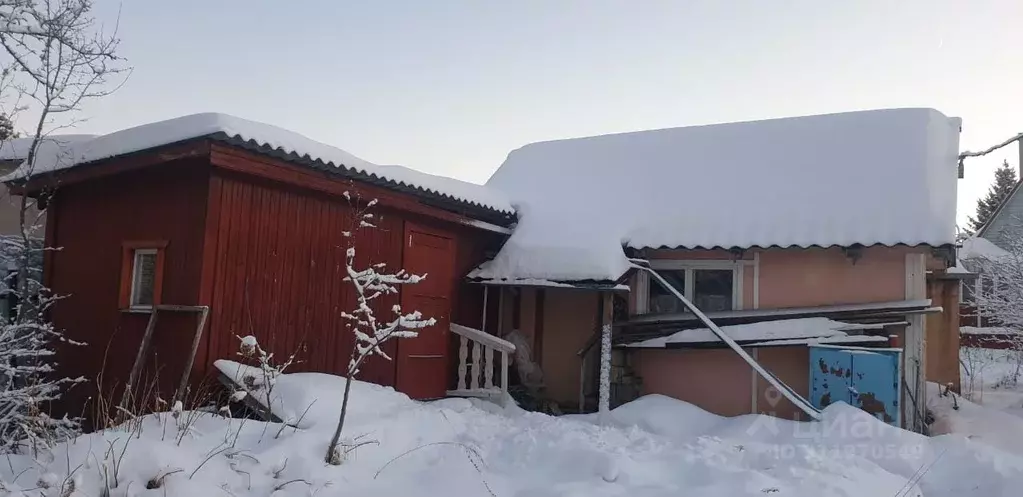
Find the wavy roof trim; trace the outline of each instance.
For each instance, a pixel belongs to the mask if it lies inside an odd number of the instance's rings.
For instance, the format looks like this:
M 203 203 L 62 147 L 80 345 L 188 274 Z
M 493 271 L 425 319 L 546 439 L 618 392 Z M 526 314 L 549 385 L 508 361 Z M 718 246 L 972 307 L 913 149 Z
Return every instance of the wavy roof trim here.
M 428 174 L 402 166 L 377 165 L 357 157 L 341 149 L 313 140 L 295 132 L 271 125 L 218 113 L 200 113 L 137 126 L 83 141 L 75 141 L 59 153 L 41 155 L 29 174 L 34 176 L 158 147 L 204 137 L 227 139 L 282 153 L 291 158 L 344 170 L 361 178 L 397 187 L 410 189 L 501 213 L 513 214 L 514 210 L 506 196 L 491 188 L 446 177 Z M 22 179 L 29 173 L 24 166 L 2 180 Z

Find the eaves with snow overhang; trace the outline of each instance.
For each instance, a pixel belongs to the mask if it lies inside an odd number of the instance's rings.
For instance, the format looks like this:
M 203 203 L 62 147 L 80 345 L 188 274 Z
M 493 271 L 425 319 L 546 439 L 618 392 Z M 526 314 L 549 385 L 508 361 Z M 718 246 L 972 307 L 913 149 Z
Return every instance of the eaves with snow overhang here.
M 94 166 L 108 160 L 203 140 L 224 143 L 294 164 L 415 196 L 438 207 L 464 211 L 467 215 L 505 227 L 514 221 L 514 208 L 502 193 L 484 186 L 420 172 L 403 166 L 384 166 L 371 163 L 338 148 L 311 139 L 297 133 L 274 126 L 224 114 L 204 113 L 151 123 L 84 140 L 77 140 L 52 153 L 40 154 L 31 172 L 22 167 L 2 179 L 6 182 L 30 180 L 53 175 L 68 169 Z

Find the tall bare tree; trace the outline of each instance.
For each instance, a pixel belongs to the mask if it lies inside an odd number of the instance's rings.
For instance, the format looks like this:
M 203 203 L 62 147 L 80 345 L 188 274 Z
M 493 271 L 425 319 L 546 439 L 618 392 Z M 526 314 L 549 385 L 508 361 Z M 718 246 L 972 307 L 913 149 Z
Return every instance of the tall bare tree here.
M 60 161 L 72 158 L 50 134 L 74 123 L 85 101 L 109 94 L 128 69 L 117 55 L 116 27 L 109 33 L 98 27 L 91 0 L 0 0 L 0 102 L 12 122 L 23 123 L 26 129 L 24 141 L 18 149 L 24 150 L 22 164 L 9 180 L 9 185 L 16 191 L 23 193 L 30 179 L 58 167 Z M 35 451 L 47 446 L 76 428 L 75 423 L 67 419 L 53 419 L 46 414 L 46 405 L 58 398 L 66 385 L 78 380 L 53 377 L 53 358 L 57 341 L 67 342 L 46 318 L 46 310 L 56 299 L 42 283 L 41 272 L 42 254 L 46 249 L 37 238 L 41 218 L 36 199 L 23 194 L 18 199 L 19 235 L 5 239 L 4 251 L 15 263 L 16 270 L 9 278 L 9 291 L 16 299 L 13 318 L 0 327 L 0 451 L 17 451 L 27 447 Z

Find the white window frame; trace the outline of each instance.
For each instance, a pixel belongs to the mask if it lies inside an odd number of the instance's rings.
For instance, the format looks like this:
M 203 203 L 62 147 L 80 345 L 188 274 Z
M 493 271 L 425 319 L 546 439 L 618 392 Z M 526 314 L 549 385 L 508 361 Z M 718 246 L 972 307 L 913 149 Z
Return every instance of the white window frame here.
M 656 271 L 662 270 L 685 271 L 685 287 L 682 294 L 692 302 L 694 295 L 695 279 L 694 270 L 732 270 L 732 310 L 739 310 L 743 309 L 743 269 L 745 265 L 754 261 L 699 260 L 653 259 L 649 261 L 650 268 Z M 636 313 L 641 314 L 649 312 L 649 297 L 651 285 L 660 285 L 656 281 L 652 281 L 645 273 L 639 272 L 647 278 L 637 278 L 637 292 Z
M 154 248 L 140 248 L 132 250 L 132 266 L 129 297 L 129 310 L 146 311 L 152 310 L 154 304 L 139 304 L 136 300 L 138 296 L 138 287 L 140 276 L 139 269 L 141 256 L 152 255 L 154 262 L 153 297 L 155 301 L 156 291 L 156 272 L 160 269 L 157 267 L 159 250 Z

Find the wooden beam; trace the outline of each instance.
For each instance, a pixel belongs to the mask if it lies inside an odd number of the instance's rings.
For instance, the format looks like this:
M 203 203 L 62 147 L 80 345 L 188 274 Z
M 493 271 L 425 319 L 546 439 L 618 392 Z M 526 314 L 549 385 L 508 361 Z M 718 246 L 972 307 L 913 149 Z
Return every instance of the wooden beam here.
M 545 322 L 544 312 L 545 290 L 541 288 L 536 291 L 534 338 L 534 348 L 535 362 L 543 367 L 544 335 L 544 320 Z

